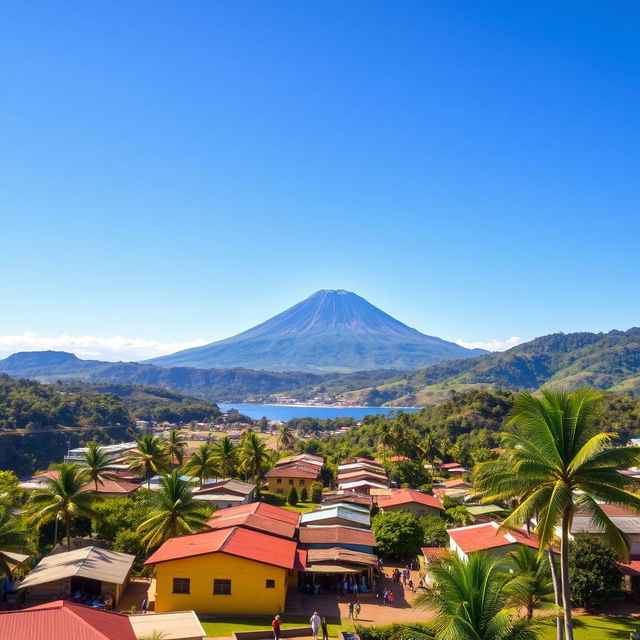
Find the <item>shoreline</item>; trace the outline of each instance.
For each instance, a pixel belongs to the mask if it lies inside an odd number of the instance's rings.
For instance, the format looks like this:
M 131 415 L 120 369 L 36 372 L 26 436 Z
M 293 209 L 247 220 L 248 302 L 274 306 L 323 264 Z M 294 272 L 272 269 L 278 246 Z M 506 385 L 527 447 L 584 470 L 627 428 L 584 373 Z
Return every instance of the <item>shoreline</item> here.
M 374 406 L 352 405 L 330 404 L 314 404 L 268 403 L 249 403 L 245 402 L 239 403 L 221 402 L 217 404 L 233 406 L 235 404 L 239 405 L 252 406 L 279 407 L 293 408 L 298 407 L 302 408 L 337 409 L 385 409 L 392 410 L 413 409 L 418 410 L 425 407 L 414 407 L 404 406 L 400 407 L 392 406 Z

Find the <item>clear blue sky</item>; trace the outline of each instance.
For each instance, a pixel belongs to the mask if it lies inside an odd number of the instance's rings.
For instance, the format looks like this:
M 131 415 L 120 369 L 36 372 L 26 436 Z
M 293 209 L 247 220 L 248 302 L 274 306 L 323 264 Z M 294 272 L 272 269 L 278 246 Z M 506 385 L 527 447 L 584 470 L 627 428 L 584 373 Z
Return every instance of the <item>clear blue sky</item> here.
M 22 347 L 20 335 L 137 338 L 170 345 L 229 336 L 269 317 L 321 288 L 345 288 L 356 292 L 411 326 L 443 338 L 483 343 L 515 336 L 525 339 L 554 331 L 625 329 L 639 324 L 640 136 L 639 3 L 586 0 L 533 2 L 433 1 L 129 1 L 118 2 L 4 2 L 0 114 L 0 266 L 3 272 L 0 348 Z

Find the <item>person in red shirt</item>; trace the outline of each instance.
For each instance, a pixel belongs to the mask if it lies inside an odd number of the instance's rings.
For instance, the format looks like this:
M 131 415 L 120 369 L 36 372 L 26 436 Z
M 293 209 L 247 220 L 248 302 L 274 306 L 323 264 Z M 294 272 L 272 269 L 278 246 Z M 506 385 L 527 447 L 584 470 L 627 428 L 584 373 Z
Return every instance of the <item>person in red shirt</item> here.
M 280 616 L 276 615 L 272 622 L 272 627 L 274 636 L 274 640 L 280 640 Z

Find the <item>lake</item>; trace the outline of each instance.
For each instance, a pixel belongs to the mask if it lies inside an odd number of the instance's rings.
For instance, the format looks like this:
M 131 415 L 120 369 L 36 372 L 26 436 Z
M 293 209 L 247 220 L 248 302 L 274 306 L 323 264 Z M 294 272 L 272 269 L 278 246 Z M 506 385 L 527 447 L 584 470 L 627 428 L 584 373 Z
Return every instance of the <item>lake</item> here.
M 333 407 L 311 406 L 296 406 L 265 404 L 219 404 L 220 409 L 225 412 L 232 408 L 254 419 L 259 419 L 264 416 L 270 420 L 288 421 L 293 418 L 300 418 L 309 417 L 323 419 L 343 417 L 349 417 L 360 420 L 366 415 L 379 414 L 386 415 L 393 411 L 416 412 L 421 410 L 417 408 L 407 408 L 401 409 L 389 407 Z

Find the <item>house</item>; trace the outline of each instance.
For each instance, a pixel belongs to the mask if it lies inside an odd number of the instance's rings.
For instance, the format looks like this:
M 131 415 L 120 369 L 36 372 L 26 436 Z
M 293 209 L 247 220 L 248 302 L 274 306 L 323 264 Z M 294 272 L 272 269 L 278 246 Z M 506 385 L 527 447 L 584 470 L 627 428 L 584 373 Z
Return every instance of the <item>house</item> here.
M 204 640 L 206 633 L 194 611 L 176 611 L 167 613 L 150 613 L 130 616 L 129 621 L 137 639 L 142 640 L 151 637 L 154 631 L 160 632 L 162 640 Z
M 291 487 L 295 487 L 299 493 L 304 486 L 309 493 L 313 483 L 319 480 L 322 467 L 314 463 L 310 463 L 303 461 L 297 461 L 287 464 L 277 465 L 265 474 L 269 491 L 276 494 L 285 495 L 290 491 Z
M 370 554 L 373 553 L 376 543 L 376 539 L 372 531 L 360 528 L 354 527 L 335 525 L 330 525 L 326 526 L 311 526 L 299 528 L 299 544 L 308 550 L 313 549 L 328 549 L 337 547 Z
M 295 541 L 241 527 L 233 527 L 169 539 L 144 564 L 155 566 L 155 611 L 162 612 L 191 609 L 199 613 L 214 614 L 256 614 L 271 615 L 283 611 L 288 587 L 297 585 L 297 571 L 303 570 L 306 562 L 306 553 L 298 549 Z
M 640 555 L 640 513 L 626 508 L 610 504 L 598 504 L 601 509 L 611 521 L 620 531 L 628 542 L 631 557 Z M 571 537 L 580 534 L 601 535 L 603 532 L 602 528 L 596 523 L 588 512 L 582 511 L 577 511 L 574 515 L 570 532 Z
M 522 530 L 499 531 L 500 525 L 495 520 L 490 522 L 451 529 L 447 531 L 450 543 L 448 548 L 462 559 L 466 560 L 471 553 L 478 551 L 486 551 L 490 553 L 499 553 L 502 557 L 520 545 L 524 545 L 535 549 L 539 548 L 537 536 Z
M 300 520 L 301 526 L 319 526 L 338 525 L 369 529 L 371 523 L 370 510 L 357 504 L 344 503 L 327 504 L 323 504 L 317 509 L 302 514 Z
M 108 468 L 115 470 L 119 469 L 126 470 L 128 467 L 128 463 L 122 461 L 122 458 L 136 448 L 138 443 L 131 441 L 108 445 L 99 446 L 99 451 L 105 454 L 111 458 L 111 463 Z M 88 447 L 77 447 L 79 448 L 70 449 L 64 457 L 64 462 L 69 463 L 75 463 L 81 465 L 85 465 L 85 459 L 84 454 L 89 451 Z
M 300 513 L 260 502 L 256 502 L 215 512 L 206 524 L 212 529 L 222 529 L 237 526 L 278 536 L 284 538 L 295 539 L 300 520 Z
M 384 474 L 379 474 L 364 470 L 357 470 L 351 472 L 338 475 L 337 481 L 338 486 L 357 481 L 363 480 L 367 480 L 371 482 L 380 484 L 387 487 L 389 483 L 388 477 Z
M 377 499 L 378 506 L 383 513 L 389 511 L 401 511 L 411 513 L 417 517 L 421 517 L 427 515 L 440 515 L 444 511 L 444 507 L 438 498 L 412 489 L 396 489 L 388 496 L 379 496 Z
M 321 469 L 324 464 L 324 457 L 305 453 L 297 455 L 291 456 L 279 459 L 274 465 L 279 466 L 287 465 L 300 462 L 317 466 Z
M 0 612 L 0 639 L 5 640 L 48 640 L 52 639 L 83 640 L 137 640 L 129 618 L 125 615 L 96 609 L 62 600 L 56 600 L 40 605 L 18 610 Z
M 352 491 L 369 495 L 375 490 L 388 489 L 388 485 L 365 479 L 349 481 L 343 483 L 339 483 L 338 486 L 339 490 L 344 491 Z
M 63 594 L 75 594 L 79 589 L 90 595 L 111 595 L 115 604 L 117 604 L 128 582 L 135 556 L 93 546 L 89 546 L 71 551 L 45 556 L 24 579 L 17 587 L 17 590 L 26 591 L 29 601 L 44 601 L 56 598 Z
M 225 479 L 217 482 L 206 484 L 194 491 L 193 496 L 195 500 L 206 502 L 215 508 L 222 509 L 233 507 L 254 502 L 256 484 L 244 482 L 236 479 Z
M 93 492 L 105 497 L 129 497 L 140 488 L 139 484 L 130 481 L 120 476 L 120 472 L 114 471 L 114 478 L 104 478 L 98 482 L 97 490 L 94 482 L 90 482 L 83 486 L 82 492 Z M 20 487 L 27 490 L 37 490 L 46 488 L 49 482 L 59 477 L 59 471 L 55 470 L 50 470 L 34 475 L 29 481 L 19 483 Z
M 450 463 L 444 463 L 440 465 L 440 469 L 446 472 L 450 475 L 462 475 L 468 471 L 460 464 L 456 462 L 452 462 Z
M 370 509 L 373 507 L 373 498 L 369 495 L 355 491 L 345 490 L 326 491 L 322 495 L 322 503 L 325 504 L 341 502 L 345 502 L 365 506 Z

